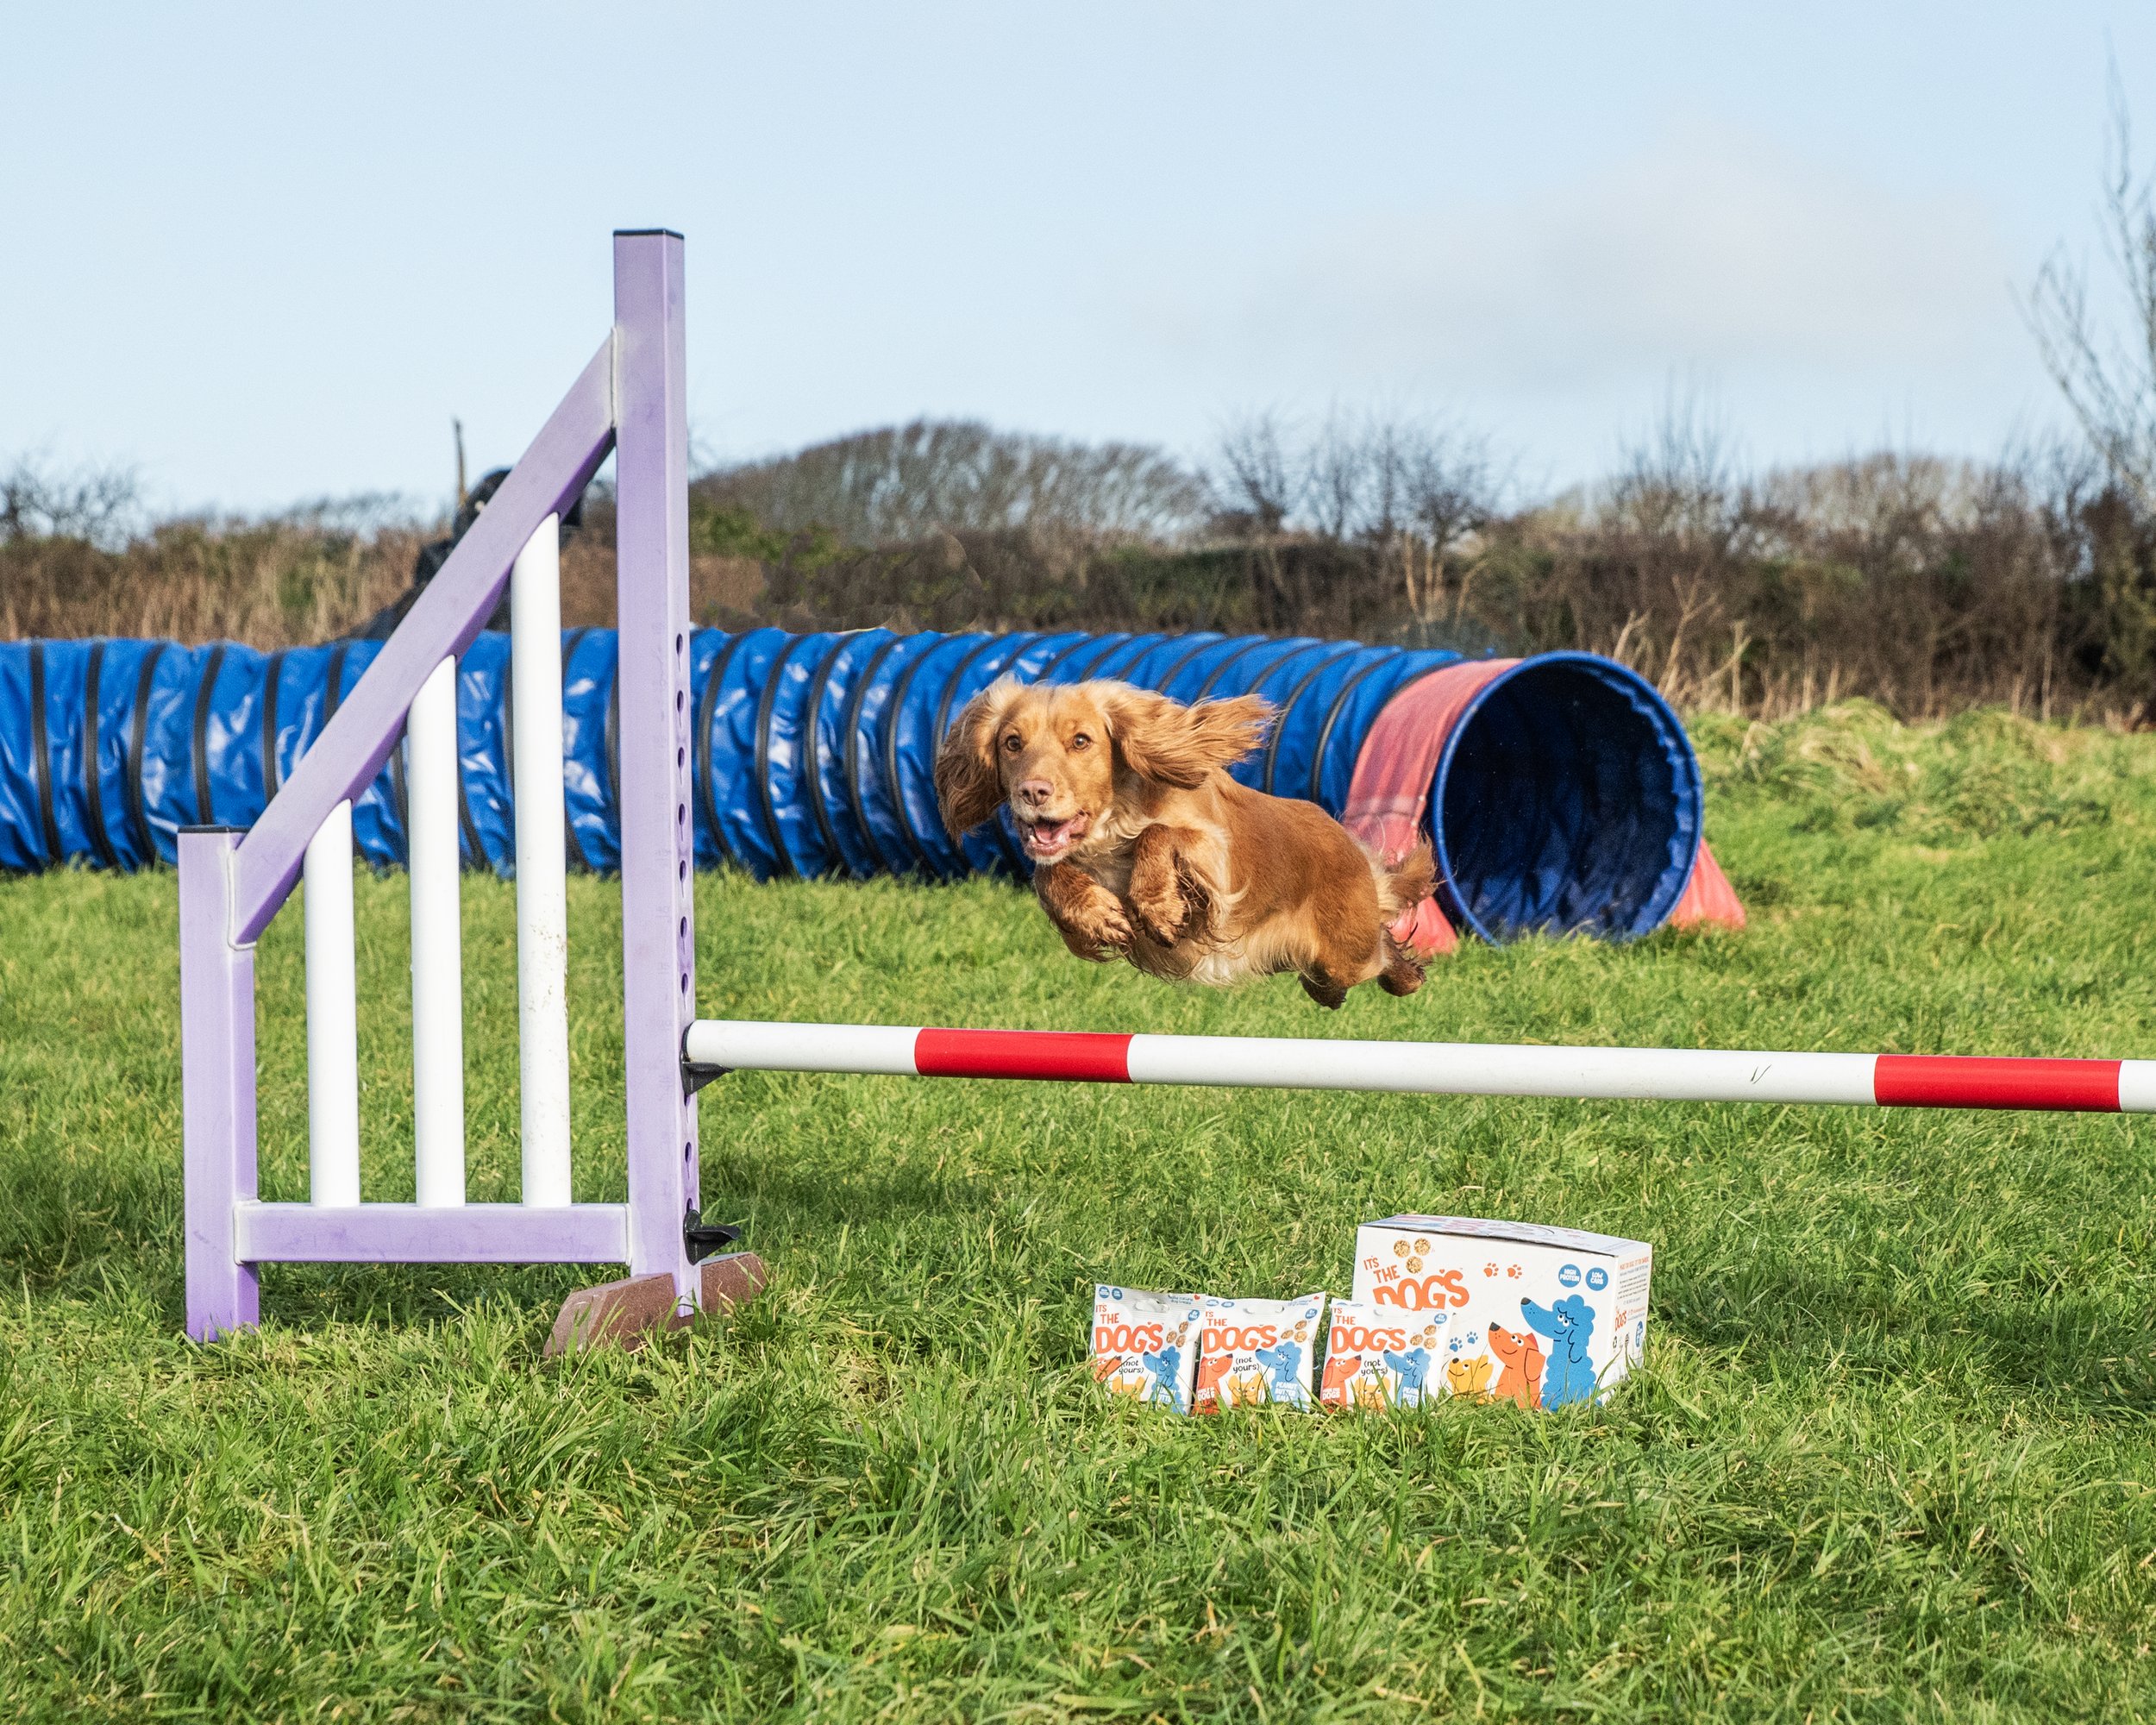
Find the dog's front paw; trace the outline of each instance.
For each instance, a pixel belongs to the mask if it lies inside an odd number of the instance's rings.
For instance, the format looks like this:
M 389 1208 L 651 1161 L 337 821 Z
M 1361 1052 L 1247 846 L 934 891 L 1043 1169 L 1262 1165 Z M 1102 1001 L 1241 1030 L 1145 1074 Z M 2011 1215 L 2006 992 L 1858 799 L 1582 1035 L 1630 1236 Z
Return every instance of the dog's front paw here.
M 1132 897 L 1130 906 L 1143 932 L 1154 942 L 1164 947 L 1172 947 L 1185 930 L 1189 914 L 1189 905 L 1177 885 L 1172 882 L 1165 889 Z
M 1127 953 L 1135 938 L 1131 921 L 1119 901 L 1104 892 L 1095 900 L 1078 908 L 1069 918 L 1069 926 L 1081 940 L 1100 950 L 1118 954 Z

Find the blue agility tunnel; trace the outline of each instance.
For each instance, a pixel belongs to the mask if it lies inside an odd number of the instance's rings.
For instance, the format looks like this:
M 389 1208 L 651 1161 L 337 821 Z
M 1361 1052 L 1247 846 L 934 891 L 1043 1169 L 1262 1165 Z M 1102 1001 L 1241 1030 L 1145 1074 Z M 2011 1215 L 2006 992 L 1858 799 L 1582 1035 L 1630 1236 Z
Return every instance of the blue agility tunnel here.
M 1000 675 L 1055 684 L 1114 677 L 1186 700 L 1254 693 L 1274 704 L 1277 720 L 1264 745 L 1232 770 L 1244 784 L 1344 812 L 1369 750 L 1407 750 L 1452 919 L 1490 939 L 1540 929 L 1628 938 L 1665 920 L 1689 879 L 1702 831 L 1700 775 L 1681 723 L 1649 683 L 1620 664 L 1583 654 L 1555 654 L 1500 665 L 1445 652 L 1321 640 L 1195 634 L 791 632 L 762 628 L 740 634 L 697 630 L 692 649 L 697 862 L 775 876 L 1028 873 L 1013 831 L 1000 821 L 954 840 L 938 819 L 931 774 L 937 743 L 966 700 Z M 378 643 L 354 642 L 279 651 L 116 639 L 0 643 L 0 869 L 29 872 L 70 862 L 123 870 L 173 860 L 181 826 L 250 825 L 371 662 Z M 571 863 L 605 872 L 619 863 L 617 643 L 611 630 L 563 635 L 566 818 Z M 461 822 L 465 866 L 513 869 L 510 637 L 479 636 L 459 663 Z M 354 808 L 354 844 L 379 868 L 403 862 L 405 819 L 399 752 Z M 1420 728 L 1413 700 L 1377 724 L 1395 698 L 1455 665 L 1463 694 Z

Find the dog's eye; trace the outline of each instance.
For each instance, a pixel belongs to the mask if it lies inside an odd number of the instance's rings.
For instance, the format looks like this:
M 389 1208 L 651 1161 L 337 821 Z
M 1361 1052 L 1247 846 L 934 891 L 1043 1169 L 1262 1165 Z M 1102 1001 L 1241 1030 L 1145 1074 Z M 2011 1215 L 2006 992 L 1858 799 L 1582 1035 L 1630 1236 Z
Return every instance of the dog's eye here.
M 1069 746 L 1074 750 L 1082 750 L 1089 746 L 1092 740 L 1088 735 L 1083 732 L 1074 733 Z
M 1003 747 L 1007 753 L 1017 754 L 1021 747 L 1021 739 L 1015 732 L 1006 736 L 1003 741 Z

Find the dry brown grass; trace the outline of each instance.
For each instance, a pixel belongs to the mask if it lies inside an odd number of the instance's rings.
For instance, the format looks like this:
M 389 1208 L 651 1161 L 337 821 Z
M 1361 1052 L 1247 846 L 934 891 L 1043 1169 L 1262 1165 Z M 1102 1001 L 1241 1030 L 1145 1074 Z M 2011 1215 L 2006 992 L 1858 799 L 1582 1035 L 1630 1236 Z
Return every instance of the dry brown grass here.
M 287 521 L 228 524 L 185 521 L 162 524 L 118 549 L 67 537 L 26 537 L 0 543 L 0 638 L 116 637 L 165 638 L 191 643 L 229 639 L 266 649 L 333 639 L 354 630 L 406 591 L 419 548 L 433 535 L 404 526 L 348 534 Z M 589 532 L 570 538 L 562 554 L 562 615 L 565 627 L 611 626 L 615 618 L 615 558 L 611 545 Z M 699 557 L 692 573 L 699 618 L 737 616 L 753 608 L 763 586 L 761 567 L 747 560 Z
M 119 549 L 107 549 L 72 537 L 27 537 L 0 544 L 0 637 L 116 636 L 169 638 L 188 643 L 237 639 L 265 649 L 306 643 L 346 633 L 395 598 L 406 585 L 423 536 L 411 529 L 386 529 L 366 535 L 329 533 L 287 521 L 222 524 L 191 519 L 161 524 Z

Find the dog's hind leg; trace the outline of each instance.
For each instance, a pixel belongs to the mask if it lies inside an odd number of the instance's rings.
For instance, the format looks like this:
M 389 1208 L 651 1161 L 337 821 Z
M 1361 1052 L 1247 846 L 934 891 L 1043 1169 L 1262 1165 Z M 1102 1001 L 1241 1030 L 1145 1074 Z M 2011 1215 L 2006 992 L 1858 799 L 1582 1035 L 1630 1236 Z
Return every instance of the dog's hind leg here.
M 1309 972 L 1299 973 L 1299 979 L 1304 990 L 1313 1000 L 1329 1010 L 1338 1010 L 1344 1005 L 1349 989 L 1320 976 L 1314 976 Z
M 1369 889 L 1364 888 L 1361 903 L 1353 895 L 1332 907 L 1321 905 L 1295 965 L 1306 992 L 1322 1007 L 1338 1010 L 1353 986 L 1380 977 L 1386 970 L 1388 953 L 1369 900 Z
M 1385 992 L 1399 998 L 1411 995 L 1419 990 L 1425 980 L 1425 967 L 1411 952 L 1395 942 L 1388 931 L 1383 937 L 1385 965 L 1377 980 Z

